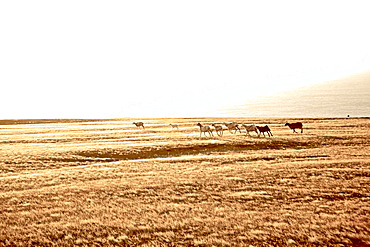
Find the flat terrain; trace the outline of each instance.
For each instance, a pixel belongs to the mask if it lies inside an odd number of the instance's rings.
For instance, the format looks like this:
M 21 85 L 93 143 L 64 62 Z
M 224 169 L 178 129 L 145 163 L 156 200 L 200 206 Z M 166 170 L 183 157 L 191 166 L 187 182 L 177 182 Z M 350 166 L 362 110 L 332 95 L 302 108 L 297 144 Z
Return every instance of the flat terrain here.
M 315 119 L 249 118 L 219 119 L 215 118 L 182 119 L 35 120 L 0 120 L 0 246 L 213 246 L 370 246 L 370 118 L 319 118 Z M 249 124 L 269 125 L 274 137 L 247 136 L 245 132 L 233 134 L 227 131 L 220 137 L 199 136 L 198 122 L 205 124 L 228 122 L 233 121 Z M 283 124 L 298 121 L 304 122 L 304 133 L 295 133 Z M 146 130 L 138 129 L 131 123 L 138 120 L 144 121 Z M 179 129 L 172 129 L 169 123 L 178 123 Z

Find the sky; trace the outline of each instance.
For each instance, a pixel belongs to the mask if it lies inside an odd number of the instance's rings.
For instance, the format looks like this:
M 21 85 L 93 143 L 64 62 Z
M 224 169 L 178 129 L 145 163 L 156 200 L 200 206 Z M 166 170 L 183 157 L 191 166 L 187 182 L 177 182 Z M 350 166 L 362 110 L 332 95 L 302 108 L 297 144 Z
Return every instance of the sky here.
M 59 1 L 0 1 L 0 60 L 1 104 L 0 119 L 45 118 L 197 117 L 217 116 L 219 109 L 242 104 L 247 100 L 342 77 L 370 69 L 369 1 L 247 1 L 188 0 L 184 1 L 120 1 L 69 0 Z

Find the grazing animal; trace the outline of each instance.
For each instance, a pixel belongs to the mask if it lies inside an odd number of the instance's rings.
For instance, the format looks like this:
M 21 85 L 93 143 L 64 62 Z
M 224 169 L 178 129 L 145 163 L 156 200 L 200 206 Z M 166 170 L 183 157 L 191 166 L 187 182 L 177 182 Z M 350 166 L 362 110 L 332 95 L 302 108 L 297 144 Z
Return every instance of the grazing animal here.
M 199 123 L 197 124 L 200 128 L 200 138 L 202 134 L 203 131 L 205 136 L 206 136 L 206 133 L 209 133 L 210 136 L 213 136 L 212 129 L 211 130 L 210 126 L 203 125 Z
M 264 136 L 265 138 L 265 134 L 263 133 L 267 132 L 267 133 L 270 138 L 270 133 L 272 137 L 273 136 L 269 127 L 267 125 L 265 126 L 256 126 L 256 127 L 258 130 L 260 132 L 258 136 L 260 137 L 261 132 Z
M 172 128 L 173 129 L 179 129 L 178 126 L 178 124 L 169 124 Z
M 293 130 L 293 133 L 297 133 L 295 129 L 301 129 L 301 133 L 303 133 L 303 124 L 300 122 L 296 122 L 298 123 L 286 123 L 285 126 L 289 126 L 289 128 Z
M 249 125 L 243 124 L 240 126 L 244 127 L 248 135 L 251 136 L 249 132 L 256 132 L 257 136 L 258 134 L 258 130 L 256 126 L 254 125 Z
M 220 125 L 212 124 L 212 125 L 215 129 L 216 132 L 218 136 L 222 136 L 223 134 L 223 127 Z
M 144 130 L 145 129 L 144 124 L 143 122 L 135 122 L 133 123 L 136 127 L 140 128 L 141 126 Z
M 237 123 L 236 122 L 228 123 L 224 123 L 226 122 L 222 123 L 227 127 L 230 133 L 232 133 L 232 130 L 235 130 L 234 134 L 236 134 L 236 133 L 238 129 L 241 134 L 241 132 L 240 128 L 239 128 Z

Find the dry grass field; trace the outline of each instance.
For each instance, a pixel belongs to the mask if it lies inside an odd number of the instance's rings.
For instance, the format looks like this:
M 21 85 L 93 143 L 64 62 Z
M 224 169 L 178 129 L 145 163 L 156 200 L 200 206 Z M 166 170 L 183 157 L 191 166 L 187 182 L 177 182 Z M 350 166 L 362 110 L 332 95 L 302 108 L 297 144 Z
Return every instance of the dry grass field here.
M 191 119 L 175 119 L 45 120 L 0 120 L 0 246 L 370 246 L 370 118 L 359 118 L 256 119 L 250 118 L 219 119 L 215 118 Z M 199 136 L 199 128 L 195 123 L 210 124 L 233 121 L 249 124 L 269 125 L 274 137 L 257 137 L 255 133 L 249 138 L 245 132 L 234 134 L 226 131 L 222 137 Z M 300 120 L 304 123 L 305 132 L 296 134 L 283 124 Z M 144 121 L 146 129 L 142 130 L 133 126 L 132 121 Z M 179 129 L 172 129 L 169 123 L 178 123 Z

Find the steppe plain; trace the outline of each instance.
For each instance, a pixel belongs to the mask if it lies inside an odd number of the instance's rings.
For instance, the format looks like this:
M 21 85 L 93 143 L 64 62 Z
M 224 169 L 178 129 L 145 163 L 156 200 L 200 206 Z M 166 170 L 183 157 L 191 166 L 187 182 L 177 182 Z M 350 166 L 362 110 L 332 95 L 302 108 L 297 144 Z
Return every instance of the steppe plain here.
M 0 120 L 0 246 L 370 246 L 370 118 L 302 118 L 298 119 L 270 118 L 199 118 L 159 119 L 100 119 L 80 120 L 76 119 L 44 120 Z M 269 125 L 274 137 L 247 136 L 245 132 L 233 134 L 227 131 L 220 137 L 199 136 L 199 128 L 196 123 L 206 124 L 228 122 L 233 121 L 249 124 Z M 302 121 L 305 128 L 303 133 L 293 133 L 284 123 Z M 132 125 L 133 121 L 144 121 L 146 130 L 139 129 Z M 172 129 L 169 123 L 178 123 L 179 129 Z

